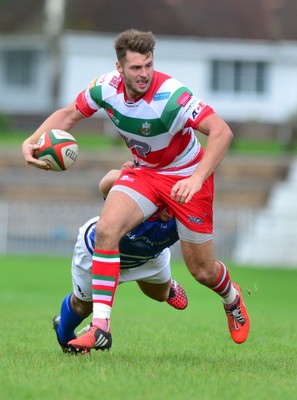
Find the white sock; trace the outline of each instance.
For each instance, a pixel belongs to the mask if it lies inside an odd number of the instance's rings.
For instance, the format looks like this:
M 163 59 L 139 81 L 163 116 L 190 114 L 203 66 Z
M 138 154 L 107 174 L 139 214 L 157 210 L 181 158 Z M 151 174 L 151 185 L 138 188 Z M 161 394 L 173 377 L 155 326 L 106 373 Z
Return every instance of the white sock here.
M 239 294 L 232 284 L 231 282 L 231 287 L 229 292 L 227 296 L 223 297 L 222 298 L 223 303 L 226 304 L 230 304 L 234 303 L 236 299 Z

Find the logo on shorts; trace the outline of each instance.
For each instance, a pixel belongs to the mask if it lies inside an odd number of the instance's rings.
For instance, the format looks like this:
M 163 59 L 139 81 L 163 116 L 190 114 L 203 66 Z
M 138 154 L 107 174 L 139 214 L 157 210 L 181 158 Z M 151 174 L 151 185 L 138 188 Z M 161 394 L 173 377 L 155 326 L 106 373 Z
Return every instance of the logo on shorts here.
M 196 224 L 203 224 L 203 219 L 199 217 L 189 216 L 188 217 L 189 222 Z
M 134 182 L 135 179 L 131 177 L 128 175 L 123 175 L 119 180 L 125 181 Z
M 79 285 L 77 285 L 77 288 L 82 298 L 85 298 L 86 296 Z

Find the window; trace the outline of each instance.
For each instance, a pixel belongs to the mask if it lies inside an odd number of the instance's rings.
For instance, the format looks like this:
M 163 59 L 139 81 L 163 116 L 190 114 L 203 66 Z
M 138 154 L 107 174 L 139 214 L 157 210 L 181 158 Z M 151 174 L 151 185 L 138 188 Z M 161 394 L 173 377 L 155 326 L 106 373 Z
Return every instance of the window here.
M 215 92 L 251 93 L 261 94 L 266 92 L 267 64 L 264 62 L 232 61 L 227 61 L 213 60 L 211 66 L 211 89 Z
M 37 52 L 30 50 L 7 50 L 3 52 L 4 74 L 4 78 L 7 85 L 21 88 L 22 87 L 29 87 L 34 85 L 35 81 L 36 73 L 35 68 L 37 60 Z

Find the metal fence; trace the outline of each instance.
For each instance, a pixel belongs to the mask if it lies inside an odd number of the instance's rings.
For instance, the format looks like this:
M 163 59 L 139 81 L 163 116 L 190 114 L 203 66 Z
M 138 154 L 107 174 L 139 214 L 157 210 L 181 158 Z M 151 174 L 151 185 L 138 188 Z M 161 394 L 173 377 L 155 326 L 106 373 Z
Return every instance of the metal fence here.
M 0 202 L 0 254 L 7 254 L 30 255 L 35 254 L 67 255 L 71 256 L 78 232 L 79 227 L 90 218 L 100 214 L 102 205 L 92 204 L 40 203 L 14 201 L 16 202 Z M 253 223 L 255 216 L 255 210 L 251 209 L 233 208 L 219 208 L 215 210 L 214 218 L 215 220 L 215 240 L 216 258 L 228 261 L 232 261 L 233 253 L 239 233 L 244 229 L 248 229 Z M 179 243 L 172 247 L 172 254 L 173 258 L 181 258 Z
M 59 204 L 55 203 L 13 202 L 6 203 L 0 201 L 0 254 L 42 254 L 67 255 L 71 254 L 77 237 L 79 227 L 90 218 L 99 214 L 101 209 L 98 204 L 80 205 L 76 205 L 64 203 Z

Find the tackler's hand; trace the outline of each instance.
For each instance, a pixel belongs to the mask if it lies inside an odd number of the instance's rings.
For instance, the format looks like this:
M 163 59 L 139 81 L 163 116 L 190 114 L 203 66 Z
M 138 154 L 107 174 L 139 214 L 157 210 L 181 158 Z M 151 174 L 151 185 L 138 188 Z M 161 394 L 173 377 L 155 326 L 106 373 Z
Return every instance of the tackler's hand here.
M 124 169 L 134 169 L 136 166 L 134 162 L 130 160 L 128 161 L 127 161 L 123 164 L 121 169 L 123 170 Z

